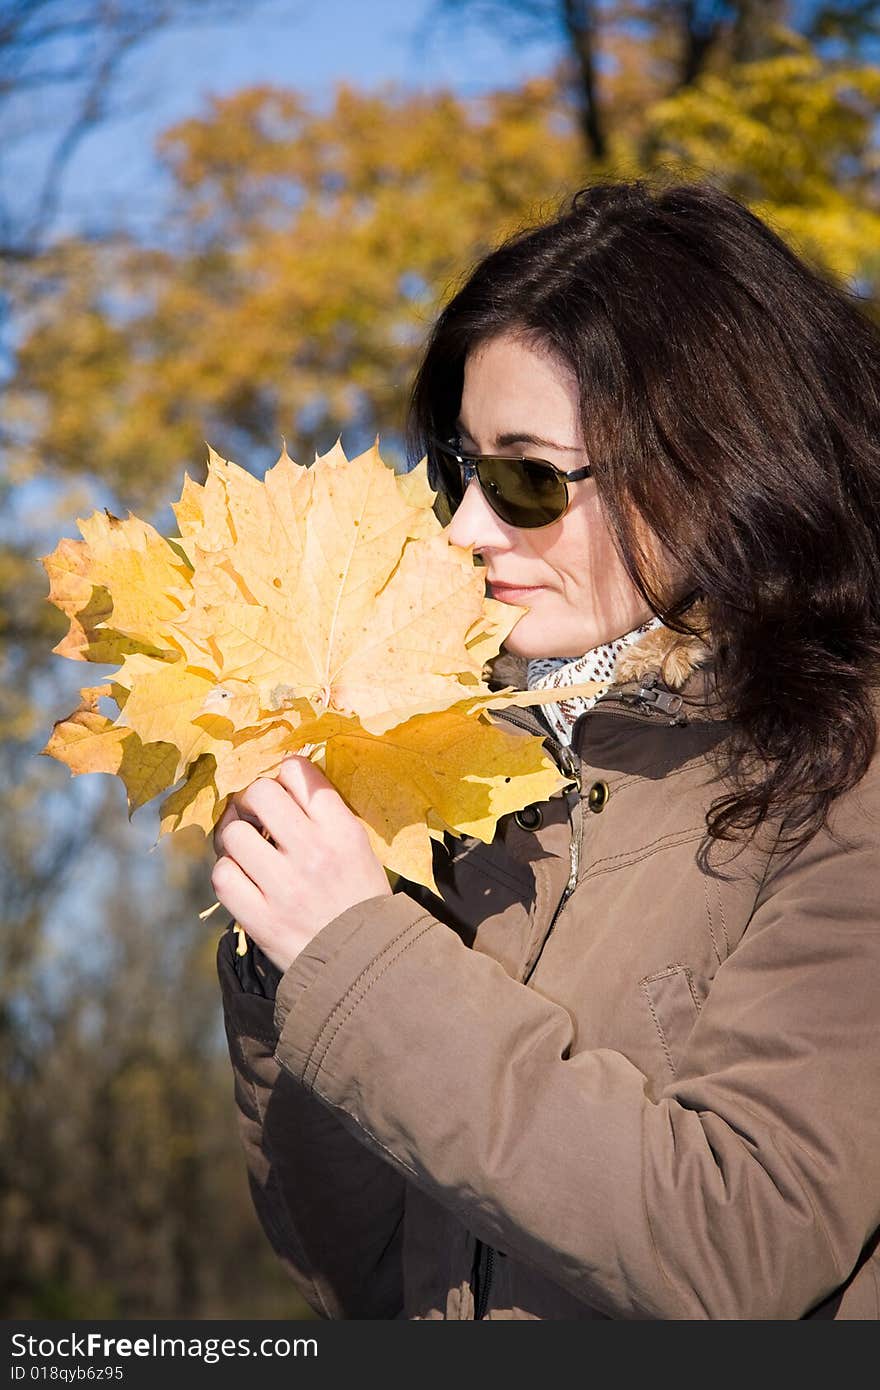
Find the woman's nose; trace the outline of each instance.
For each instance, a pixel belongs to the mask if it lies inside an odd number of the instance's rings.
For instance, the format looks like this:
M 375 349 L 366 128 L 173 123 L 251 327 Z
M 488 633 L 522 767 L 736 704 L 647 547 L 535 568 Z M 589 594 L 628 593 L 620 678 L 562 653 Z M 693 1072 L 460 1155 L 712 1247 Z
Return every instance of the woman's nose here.
M 510 537 L 508 530 L 488 505 L 476 479 L 472 479 L 466 488 L 462 501 L 456 510 L 448 527 L 448 537 L 452 544 L 464 547 L 472 545 L 475 551 L 491 548 L 496 550 L 509 547 Z

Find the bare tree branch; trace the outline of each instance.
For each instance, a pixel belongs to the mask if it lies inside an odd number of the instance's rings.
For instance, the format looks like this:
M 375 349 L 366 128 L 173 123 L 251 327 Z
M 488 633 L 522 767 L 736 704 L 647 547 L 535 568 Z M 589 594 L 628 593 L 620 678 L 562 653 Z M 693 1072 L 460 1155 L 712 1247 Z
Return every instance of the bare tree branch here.
M 711 51 L 721 34 L 724 21 L 730 17 L 731 5 L 722 0 L 718 3 L 701 5 L 698 0 L 681 0 L 678 5 L 680 22 L 683 33 L 683 52 L 680 85 L 684 87 L 691 85 L 697 80 Z
M 842 41 L 852 48 L 867 40 L 880 38 L 880 0 L 838 0 L 838 3 L 819 4 L 808 25 L 808 36 L 817 41 L 832 39 Z
M 11 112 L 21 97 L 44 92 L 68 93 L 72 114 L 52 122 L 62 133 L 41 160 L 42 172 L 36 180 L 36 195 L 24 206 L 19 185 L 13 198 L 0 199 L 0 260 L 16 263 L 35 257 L 47 243 L 58 211 L 63 174 L 84 138 L 109 117 L 122 66 L 133 50 L 167 27 L 216 24 L 242 21 L 242 6 L 234 0 L 154 0 L 146 5 L 140 0 L 21 0 L 4 4 L 0 24 L 0 117 Z M 277 5 L 295 14 L 302 0 L 254 0 L 251 7 Z M 9 155 L 16 138 L 6 133 L 0 152 Z M 22 140 L 34 133 L 29 127 Z
M 563 13 L 566 32 L 579 73 L 580 123 L 588 152 L 598 161 L 604 160 L 607 148 L 603 121 L 596 88 L 596 18 L 593 0 L 563 0 Z
M 61 176 L 73 153 L 85 135 L 101 121 L 105 114 L 107 96 L 113 79 L 126 55 L 146 35 L 143 31 L 123 36 L 103 59 L 95 73 L 78 114 L 55 148 L 47 168 L 32 228 L 30 240 L 35 240 L 39 233 L 38 229 L 49 225 L 56 214 L 61 192 Z
M 608 152 L 607 113 L 602 103 L 598 80 L 602 44 L 609 34 L 640 26 L 655 34 L 670 33 L 679 35 L 681 59 L 671 85 L 674 92 L 698 80 L 712 51 L 726 34 L 731 43 L 734 59 L 741 60 L 765 51 L 774 24 L 785 18 L 791 23 L 791 0 L 618 0 L 485 0 L 436 0 L 417 37 L 424 48 L 438 24 L 468 21 L 506 34 L 511 42 L 545 40 L 557 35 L 575 71 L 574 87 L 584 145 L 589 157 L 601 162 Z M 861 8 L 880 11 L 880 0 L 874 0 Z M 824 9 L 844 9 L 842 5 Z
M 787 7 L 786 0 L 738 0 L 733 31 L 733 59 L 738 63 L 753 61 L 766 56 L 773 49 L 772 29 L 784 20 Z

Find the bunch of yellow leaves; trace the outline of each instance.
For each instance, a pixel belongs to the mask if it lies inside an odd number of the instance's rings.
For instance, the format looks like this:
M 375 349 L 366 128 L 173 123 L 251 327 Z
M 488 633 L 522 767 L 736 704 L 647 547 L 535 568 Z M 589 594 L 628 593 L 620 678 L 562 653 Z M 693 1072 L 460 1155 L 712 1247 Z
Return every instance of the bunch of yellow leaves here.
M 101 512 L 78 522 L 83 541 L 63 540 L 44 562 L 51 582 L 49 599 L 70 618 L 70 631 L 53 650 L 70 658 L 121 665 L 106 683 L 81 690 L 82 705 L 57 724 L 44 750 L 77 773 L 100 771 L 118 774 L 126 785 L 130 812 L 171 787 L 160 808 L 162 834 L 195 824 L 209 834 L 230 797 L 298 752 L 312 757 L 366 827 L 376 855 L 387 869 L 433 889 L 432 842 L 447 833 L 491 841 L 499 817 L 550 796 L 565 783 L 538 738 L 497 724 L 487 710 L 541 699 L 536 693 L 491 692 L 482 673 L 523 611 L 488 599 L 471 551 L 451 545 L 433 511 L 425 465 L 398 476 L 382 460 L 376 447 L 349 461 L 339 444 L 309 467 L 296 465 L 284 451 L 262 481 L 211 451 L 204 487 L 187 478 L 174 512 L 180 535 L 169 539 L 133 515 L 123 520 Z M 115 718 L 100 711 L 102 697 L 116 703 Z

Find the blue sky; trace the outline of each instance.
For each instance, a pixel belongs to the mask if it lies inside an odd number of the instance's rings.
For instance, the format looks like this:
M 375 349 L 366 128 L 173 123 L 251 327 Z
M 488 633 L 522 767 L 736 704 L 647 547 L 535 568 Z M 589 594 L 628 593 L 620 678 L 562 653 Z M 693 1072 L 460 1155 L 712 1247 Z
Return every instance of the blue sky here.
M 259 0 L 255 5 L 244 0 L 235 19 L 166 27 L 156 38 L 133 48 L 115 83 L 116 114 L 85 137 L 65 169 L 59 213 L 51 228 L 55 234 L 98 234 L 111 226 L 124 225 L 147 236 L 162 230 L 166 184 L 154 154 L 155 137 L 177 121 L 206 111 L 212 95 L 228 94 L 257 82 L 290 86 L 305 92 L 318 108 L 332 98 L 335 85 L 342 81 L 371 90 L 389 82 L 420 90 L 446 86 L 466 97 L 517 85 L 530 76 L 548 71 L 564 52 L 559 33 L 523 44 L 483 24 L 437 22 L 438 0 Z M 46 157 L 61 132 L 61 106 L 50 90 L 40 89 L 35 97 L 19 100 L 0 135 L 0 177 L 5 193 L 20 189 L 23 207 L 34 201 Z M 47 515 L 46 499 L 40 494 L 37 505 L 53 534 L 58 520 Z M 29 493 L 17 500 L 30 508 Z M 79 57 L 75 49 L 65 60 Z
M 521 83 L 525 78 L 548 70 L 563 52 L 559 37 L 517 45 L 485 26 L 438 24 L 425 34 L 426 18 L 436 10 L 435 0 L 263 0 L 259 5 L 240 4 L 241 18 L 232 22 L 170 27 L 132 51 L 117 81 L 119 115 L 85 138 L 67 168 L 56 232 L 87 233 L 119 221 L 147 234 L 162 223 L 164 185 L 153 151 L 155 137 L 172 123 L 205 110 L 211 95 L 226 94 L 255 83 L 272 83 L 300 88 L 321 106 L 339 80 L 370 89 L 390 81 L 422 90 L 444 85 L 467 97 Z M 39 480 L 8 498 L 5 527 L 41 531 L 44 552 L 52 548 L 60 533 L 76 536 L 72 497 L 53 505 L 51 491 Z M 15 115 L 19 130 L 34 132 L 31 140 L 7 148 L 6 179 L 28 192 L 37 185 L 28 150 L 45 148 L 46 140 L 57 139 L 58 128 L 43 93 L 31 110 L 22 103 Z M 81 497 L 80 516 L 98 505 L 116 505 L 116 498 L 90 495 Z
M 517 83 L 550 67 L 562 51 L 557 39 L 517 47 L 484 27 L 436 26 L 432 37 L 418 42 L 434 0 L 264 0 L 260 5 L 240 4 L 241 18 L 235 22 L 170 28 L 132 52 L 118 83 L 119 117 L 85 138 L 67 169 L 57 230 L 81 234 L 119 220 L 141 231 L 161 222 L 163 185 L 152 151 L 155 135 L 174 122 L 205 110 L 210 95 L 229 93 L 251 84 L 267 82 L 297 87 L 321 104 L 341 79 L 371 89 L 389 80 L 421 89 L 446 85 L 466 96 Z M 73 518 L 106 504 L 119 509 L 118 501 L 84 484 L 78 500 L 66 491 L 59 498 L 55 484 L 38 478 L 6 499 L 3 528 L 31 535 L 42 554 L 51 550 L 61 534 L 78 537 Z M 30 108 L 22 102 L 15 113 L 14 130 L 36 132 L 30 147 L 42 148 L 59 133 L 43 92 Z M 24 187 L 25 198 L 36 186 L 27 143 L 7 141 L 6 179 L 10 188 Z M 82 674 L 59 662 L 54 670 L 56 717 L 70 709 Z M 170 509 L 164 518 L 171 530 Z
M 241 5 L 241 20 L 170 28 L 132 52 L 118 82 L 120 117 L 86 138 L 66 171 L 60 226 L 69 231 L 96 229 L 114 211 L 135 226 L 156 216 L 162 188 L 153 155 L 154 137 L 169 124 L 204 110 L 210 96 L 265 82 L 297 87 L 322 104 L 341 80 L 369 89 L 391 81 L 413 88 L 450 87 L 462 95 L 477 95 L 493 88 L 516 85 L 529 76 L 547 71 L 563 51 L 558 35 L 518 45 L 496 30 L 474 24 L 437 24 L 425 34 L 426 19 L 437 10 L 434 0 L 264 0 L 259 6 Z
M 116 84 L 117 117 L 86 137 L 66 170 L 58 231 L 93 234 L 120 222 L 145 233 L 161 223 L 164 185 L 153 151 L 155 136 L 176 121 L 205 111 L 211 95 L 226 94 L 255 83 L 272 83 L 299 88 L 320 105 L 331 98 L 334 84 L 342 80 L 369 89 L 390 82 L 421 90 L 446 86 L 466 97 L 520 83 L 527 77 L 548 71 L 564 51 L 560 28 L 514 42 L 508 25 L 436 20 L 441 0 L 247 0 L 234 5 L 232 19 L 171 26 L 131 52 Z M 36 187 L 34 151 L 42 149 L 61 129 L 50 93 L 41 90 L 30 104 L 20 103 L 12 128 L 0 135 L 0 182 L 6 191 Z M 795 0 L 794 12 L 799 18 L 813 10 L 818 0 Z M 20 139 L 24 132 L 34 132 L 30 142 Z

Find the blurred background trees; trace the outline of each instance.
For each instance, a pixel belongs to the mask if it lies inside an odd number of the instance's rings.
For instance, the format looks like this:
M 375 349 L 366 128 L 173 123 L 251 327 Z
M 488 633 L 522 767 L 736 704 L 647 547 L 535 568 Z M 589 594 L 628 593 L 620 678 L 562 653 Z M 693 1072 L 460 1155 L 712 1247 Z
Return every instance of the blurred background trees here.
M 706 0 L 432 0 L 418 37 L 422 45 L 467 44 L 468 34 L 490 25 L 518 45 L 554 35 L 559 63 L 527 82 L 468 97 L 451 88 L 361 88 L 344 81 L 322 106 L 291 86 L 256 86 L 209 99 L 199 113 L 165 130 L 158 152 L 169 194 L 150 236 L 110 219 L 87 233 L 60 220 L 62 177 L 75 148 L 126 96 L 118 80 L 124 58 L 162 25 L 234 16 L 241 6 L 173 0 L 148 6 L 114 0 L 15 0 L 0 17 L 0 117 L 6 128 L 0 176 L 0 296 L 2 364 L 0 562 L 0 739 L 0 888 L 4 909 L 0 948 L 0 1306 L 5 1316 L 302 1316 L 253 1217 L 240 1163 L 213 963 L 219 921 L 196 919 L 211 897 L 206 844 L 183 834 L 148 854 L 157 829 L 146 810 L 128 825 L 122 785 L 101 776 L 71 780 L 63 767 L 37 756 L 54 721 L 74 706 L 76 687 L 100 678 L 50 654 L 66 624 L 44 601 L 48 586 L 38 558 L 96 506 L 135 510 L 168 532 L 184 469 L 201 480 L 207 444 L 259 473 L 276 459 L 282 437 L 301 462 L 341 438 L 349 454 L 380 434 L 384 455 L 399 464 L 408 384 L 433 316 L 475 260 L 509 231 L 549 214 L 580 184 L 615 175 L 707 176 L 742 199 L 877 313 L 880 300 L 880 5 Z M 33 92 L 45 92 L 48 128 L 39 159 L 14 159 L 29 142 Z M 293 53 L 298 5 L 289 4 Z
M 0 185 L 0 254 L 6 260 L 27 259 L 46 244 L 58 208 L 63 174 L 74 153 L 89 133 L 132 100 L 120 83 L 120 74 L 128 55 L 167 26 L 210 23 L 241 13 L 234 0 L 115 0 L 5 0 L 0 19 L 0 119 L 4 128 L 5 179 Z M 41 131 L 47 138 L 37 166 L 30 165 L 28 180 L 10 180 L 7 170 L 17 144 L 30 143 Z

